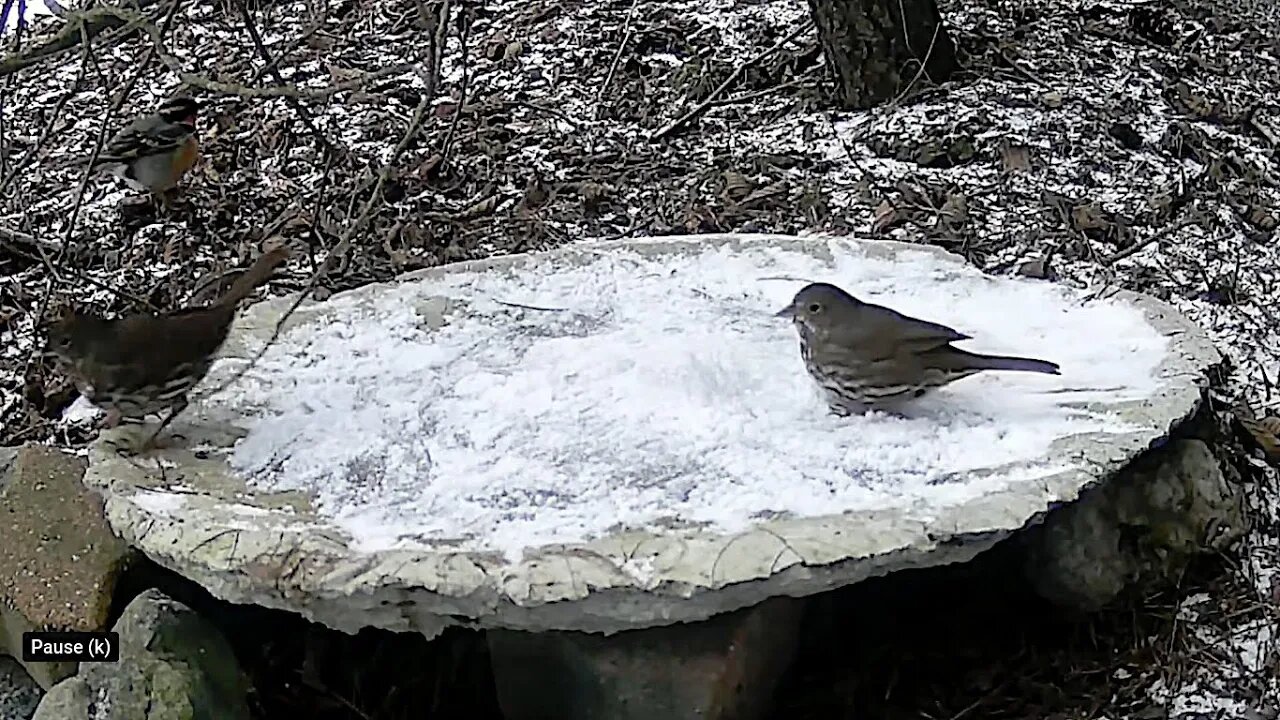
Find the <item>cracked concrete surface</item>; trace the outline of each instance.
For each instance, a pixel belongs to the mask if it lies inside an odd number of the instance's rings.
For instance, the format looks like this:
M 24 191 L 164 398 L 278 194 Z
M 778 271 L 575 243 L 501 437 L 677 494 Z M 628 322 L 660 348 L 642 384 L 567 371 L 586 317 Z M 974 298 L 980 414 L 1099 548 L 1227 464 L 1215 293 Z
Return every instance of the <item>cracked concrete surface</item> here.
M 1075 468 L 969 501 L 921 522 L 892 511 L 849 513 L 818 518 L 765 520 L 746 533 L 723 535 L 692 531 L 675 535 L 626 532 L 576 546 L 535 547 L 514 563 L 496 555 L 453 551 L 396 550 L 367 554 L 350 550 L 344 532 L 312 510 L 310 498 L 300 493 L 260 493 L 229 474 L 223 460 L 198 448 L 229 447 L 243 431 L 203 415 L 197 403 L 173 427 L 188 439 L 183 444 L 135 458 L 120 457 L 110 444 L 137 430 L 121 429 L 103 435 L 91 450 L 86 482 L 105 491 L 107 516 L 115 530 L 152 559 L 198 582 L 223 599 L 290 610 L 346 632 L 372 626 L 433 636 L 452 623 L 527 630 L 576 630 L 607 633 L 693 621 L 756 604 L 774 595 L 804 596 L 907 568 L 966 561 L 1016 530 L 1038 521 L 1049 508 L 1072 501 L 1085 489 L 1109 477 L 1196 410 L 1207 368 L 1221 361 L 1206 335 L 1165 303 L 1129 292 L 1116 296 L 1142 310 L 1154 328 L 1172 339 L 1169 353 L 1158 370 L 1162 389 L 1145 400 L 1112 403 L 1105 408 L 1143 429 L 1137 433 L 1062 437 L 1050 450 L 1052 457 L 1075 459 Z M 780 236 L 705 235 L 584 244 L 547 253 L 587 259 L 616 246 L 657 254 L 711 244 L 767 244 L 826 255 L 828 241 Z M 223 354 L 239 355 L 270 334 L 291 297 L 255 305 L 241 317 Z M 399 283 L 464 270 L 506 267 L 539 260 L 537 255 L 521 255 L 450 265 L 407 275 Z M 929 251 L 963 264 L 963 260 L 935 248 L 898 243 L 843 240 L 869 254 Z M 316 320 L 324 304 L 305 302 L 285 327 Z M 351 293 L 376 293 L 386 285 L 370 285 Z M 156 492 L 178 493 L 158 503 Z M 440 307 L 419 309 L 440 314 Z

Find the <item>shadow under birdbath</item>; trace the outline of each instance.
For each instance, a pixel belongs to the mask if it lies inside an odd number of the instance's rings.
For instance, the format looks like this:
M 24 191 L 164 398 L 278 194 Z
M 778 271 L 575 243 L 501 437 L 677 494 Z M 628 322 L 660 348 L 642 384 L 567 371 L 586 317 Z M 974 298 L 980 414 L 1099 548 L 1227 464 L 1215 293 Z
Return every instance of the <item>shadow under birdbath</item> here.
M 716 638 L 751 637 L 764 648 L 786 640 L 750 629 L 794 620 L 793 606 L 770 597 L 801 597 L 904 568 L 965 561 L 1115 473 L 1198 408 L 1205 369 L 1220 360 L 1204 334 L 1163 302 L 1129 293 L 1086 301 L 1082 293 L 1048 283 L 988 277 L 938 249 L 890 242 L 752 235 L 708 235 L 579 244 L 554 251 L 442 266 L 300 306 L 278 341 L 239 380 L 194 404 L 172 427 L 185 441 L 142 457 L 120 458 L 105 444 L 125 430 L 104 435 L 92 452 L 87 481 L 106 490 L 108 518 L 119 533 L 154 559 L 230 601 L 283 608 L 350 633 L 367 626 L 432 635 L 457 622 L 501 631 L 610 633 L 700 621 L 731 612 Z M 1043 357 L 1062 366 L 1062 376 L 993 373 L 964 380 L 919 401 L 910 419 L 879 415 L 833 418 L 804 369 L 791 323 L 773 316 L 808 281 L 834 282 L 860 298 L 947 325 L 973 337 L 956 345 L 977 352 Z M 292 297 L 253 306 L 238 320 L 220 361 L 196 395 L 221 387 L 259 351 Z M 703 639 L 699 647 L 724 661 L 701 684 L 774 669 L 728 661 L 730 642 Z M 529 651 L 528 641 L 498 632 L 495 666 Z M 556 636 L 558 657 L 600 658 L 607 651 Z

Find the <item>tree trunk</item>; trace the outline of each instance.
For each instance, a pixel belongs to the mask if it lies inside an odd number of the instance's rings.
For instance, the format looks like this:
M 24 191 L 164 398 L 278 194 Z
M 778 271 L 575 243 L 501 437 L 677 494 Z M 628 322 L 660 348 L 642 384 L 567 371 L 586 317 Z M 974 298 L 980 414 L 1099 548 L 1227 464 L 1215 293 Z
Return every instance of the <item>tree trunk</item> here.
M 842 106 L 853 109 L 865 109 L 895 97 L 910 86 L 928 80 L 937 83 L 944 82 L 955 68 L 955 47 L 941 19 L 935 0 L 808 0 L 825 57 L 835 77 L 838 95 Z

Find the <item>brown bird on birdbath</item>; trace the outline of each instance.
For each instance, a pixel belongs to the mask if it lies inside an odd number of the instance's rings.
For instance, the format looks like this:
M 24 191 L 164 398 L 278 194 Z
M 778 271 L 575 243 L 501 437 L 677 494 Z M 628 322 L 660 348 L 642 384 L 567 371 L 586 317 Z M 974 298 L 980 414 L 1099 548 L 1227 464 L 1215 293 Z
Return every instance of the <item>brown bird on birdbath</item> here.
M 137 314 L 111 320 L 68 310 L 49 328 L 47 352 L 55 356 L 61 369 L 73 378 L 82 395 L 107 413 L 103 426 L 112 428 L 125 418 L 136 419 L 168 409 L 169 413 L 143 446 L 150 446 L 162 430 L 188 405 L 187 394 L 209 373 L 214 356 L 226 339 L 239 303 L 270 276 L 289 256 L 288 248 L 282 245 L 261 255 L 232 285 L 220 299 L 206 307 L 183 308 L 164 314 Z
M 777 316 L 792 318 L 800 338 L 800 349 L 807 371 L 820 386 L 833 413 L 840 415 L 858 414 L 871 410 L 892 410 L 939 387 L 983 371 L 997 370 L 1060 374 L 1058 364 L 1036 359 L 978 354 L 952 347 L 951 343 L 971 338 L 949 327 L 905 315 L 886 307 L 862 302 L 837 286 L 816 282 L 801 289 Z

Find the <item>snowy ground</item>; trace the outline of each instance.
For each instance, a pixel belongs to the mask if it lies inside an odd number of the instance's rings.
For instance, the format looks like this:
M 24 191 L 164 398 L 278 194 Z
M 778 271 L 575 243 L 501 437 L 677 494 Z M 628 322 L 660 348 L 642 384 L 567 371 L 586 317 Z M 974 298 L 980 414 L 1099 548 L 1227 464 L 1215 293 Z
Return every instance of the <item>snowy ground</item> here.
M 945 89 L 918 87 L 869 114 L 833 111 L 823 94 L 821 56 L 809 31 L 769 52 L 806 19 L 801 0 L 678 2 L 502 0 L 478 10 L 463 60 L 458 33 L 450 29 L 441 90 L 390 176 L 368 230 L 322 287 L 326 292 L 454 259 L 557 245 L 580 238 L 715 231 L 872 232 L 955 249 L 985 270 L 1046 277 L 1096 293 L 1123 286 L 1164 297 L 1207 328 L 1234 363 L 1222 399 L 1247 403 L 1257 415 L 1278 414 L 1273 389 L 1280 371 L 1275 298 L 1280 73 L 1276 3 L 989 0 L 944 4 L 968 68 Z M 248 257 L 250 247 L 275 234 L 305 242 L 312 249 L 272 291 L 295 290 L 356 218 L 374 172 L 405 134 L 424 83 L 408 69 L 342 92 L 263 99 L 236 87 L 274 85 L 238 15 L 221 3 L 187 3 L 175 16 L 167 43 L 182 69 L 234 85 L 211 94 L 202 127 L 207 160 L 188 185 L 185 206 L 163 219 L 119 205 L 120 190 L 108 180 L 92 182 L 77 222 L 68 230 L 79 169 L 52 167 L 50 160 L 88 152 L 119 88 L 137 73 L 145 42 L 101 40 L 90 59 L 68 51 L 1 77 L 0 175 L 0 414 L 7 444 L 33 438 L 77 443 L 90 435 L 83 424 L 58 422 L 75 395 L 64 380 L 30 357 L 47 276 L 36 245 L 73 240 L 59 292 L 113 312 L 147 302 L 164 308 L 186 300 L 202 279 Z M 1274 472 L 1260 463 L 1246 478 L 1258 521 L 1226 583 L 1195 611 L 1212 642 L 1178 634 L 1181 661 L 1127 667 L 1101 690 L 1100 716 L 1142 715 L 1133 698 L 1228 717 L 1275 691 L 1246 660 L 1275 657 L 1274 638 L 1241 655 L 1232 643 L 1262 618 L 1276 618 L 1277 500 Z M 424 59 L 427 33 L 409 4 L 334 1 L 262 3 L 253 16 L 285 80 L 313 88 L 360 81 L 364 73 Z M 144 110 L 180 85 L 171 69 L 152 64 L 140 76 L 118 115 Z M 704 101 L 707 111 L 657 140 L 651 136 Z M 133 299 L 105 293 L 95 283 L 126 289 Z M 1174 647 L 1161 636 L 1138 646 Z M 721 82 L 745 65 L 736 82 L 721 90 Z
M 516 558 L 544 544 L 585 542 L 615 531 L 701 526 L 713 531 L 740 532 L 761 516 L 821 516 L 847 510 L 902 509 L 920 517 L 1066 468 L 1048 447 L 1067 435 L 1137 431 L 1111 412 L 1081 410 L 1081 404 L 1142 400 L 1158 391 L 1167 341 L 1131 305 L 1101 300 L 1081 304 L 1080 294 L 1049 283 L 1012 279 L 998 282 L 923 252 L 894 261 L 865 257 L 836 242 L 834 264 L 791 251 L 721 249 L 648 258 L 632 251 L 579 264 L 555 263 L 515 274 L 474 272 L 398 287 L 368 306 L 345 300 L 326 310 L 325 320 L 282 337 L 238 387 L 215 399 L 248 419 L 249 435 L 235 447 L 231 464 L 265 490 L 308 490 L 368 551 L 443 541 L 467 550 L 498 550 Z M 1063 376 L 994 372 L 963 381 L 914 406 L 912 417 L 832 417 L 805 372 L 791 323 L 773 316 L 804 284 L 772 276 L 836 282 L 871 301 L 951 325 L 974 337 L 962 345 L 978 352 L 1049 357 L 1063 367 Z M 469 308 L 438 331 L 425 330 L 415 307 L 438 295 L 465 298 Z M 1113 343 L 1089 342 L 1099 334 L 1119 339 Z M 547 309 L 512 308 L 503 301 Z

